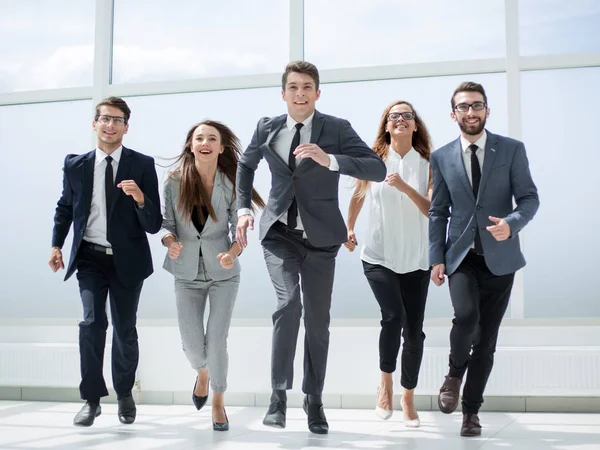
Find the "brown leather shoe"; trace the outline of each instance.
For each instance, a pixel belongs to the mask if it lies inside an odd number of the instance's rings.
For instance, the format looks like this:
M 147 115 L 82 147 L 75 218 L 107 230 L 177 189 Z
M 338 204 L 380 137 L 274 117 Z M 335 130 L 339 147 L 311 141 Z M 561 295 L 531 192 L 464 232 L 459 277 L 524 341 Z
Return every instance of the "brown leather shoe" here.
M 482 428 L 479 419 L 478 415 L 474 413 L 467 413 L 463 415 L 463 420 L 460 435 L 468 437 L 476 436 L 480 436 Z
M 462 379 L 457 377 L 446 376 L 438 397 L 438 407 L 442 413 L 449 414 L 455 410 L 459 402 L 460 390 Z

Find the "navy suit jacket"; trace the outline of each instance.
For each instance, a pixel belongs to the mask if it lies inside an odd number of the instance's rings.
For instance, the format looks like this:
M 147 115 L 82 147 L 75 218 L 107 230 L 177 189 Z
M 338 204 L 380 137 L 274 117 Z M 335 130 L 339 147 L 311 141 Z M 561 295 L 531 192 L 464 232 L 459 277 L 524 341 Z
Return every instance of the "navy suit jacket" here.
M 429 233 L 430 239 L 429 256 L 431 264 L 445 263 L 447 275 L 451 275 L 463 260 L 474 240 L 477 227 L 480 235 L 486 265 L 493 274 L 498 276 L 516 272 L 526 264 L 520 248 L 519 233 L 534 216 L 539 206 L 538 190 L 532 179 L 524 145 L 520 141 L 487 132 L 487 137 L 482 175 L 477 198 L 467 177 L 460 139 L 455 140 L 432 153 L 431 162 L 433 177 L 433 192 L 429 215 Z M 506 219 L 512 234 L 507 240 L 497 241 L 485 227 L 494 224 L 489 220 L 489 216 Z M 516 204 L 513 208 L 513 197 Z
M 157 177 L 153 158 L 123 147 L 118 167 L 111 204 L 109 224 L 114 263 L 120 280 L 126 285 L 134 285 L 141 282 L 153 272 L 151 254 L 146 233 L 156 233 L 161 229 L 162 221 Z M 63 172 L 63 191 L 56 208 L 52 238 L 52 246 L 62 248 L 72 223 L 74 234 L 70 258 L 65 277 L 65 281 L 75 272 L 78 252 L 81 246 L 91 208 L 95 154 L 94 150 L 84 155 L 69 154 L 65 157 Z M 123 193 L 117 186 L 123 180 L 134 180 L 144 194 L 144 206 L 140 209 L 133 198 Z

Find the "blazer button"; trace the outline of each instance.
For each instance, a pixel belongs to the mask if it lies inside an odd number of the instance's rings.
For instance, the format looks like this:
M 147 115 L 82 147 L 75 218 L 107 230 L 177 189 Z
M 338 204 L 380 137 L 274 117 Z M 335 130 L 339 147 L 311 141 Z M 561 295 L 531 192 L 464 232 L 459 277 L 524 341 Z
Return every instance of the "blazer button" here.
M 471 230 L 472 232 L 476 232 L 476 228 L 472 228 Z
M 483 208 L 481 206 L 477 206 L 476 209 L 476 210 L 480 210 Z
M 197 235 L 197 239 L 200 239 L 200 237 L 201 236 Z

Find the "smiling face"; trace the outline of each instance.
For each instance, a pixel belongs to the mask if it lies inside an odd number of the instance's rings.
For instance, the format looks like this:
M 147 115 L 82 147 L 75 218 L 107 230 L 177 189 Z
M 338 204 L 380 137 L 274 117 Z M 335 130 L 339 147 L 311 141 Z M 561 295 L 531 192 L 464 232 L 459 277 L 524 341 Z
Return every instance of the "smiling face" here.
M 315 110 L 315 104 L 320 96 L 320 90 L 316 90 L 316 84 L 311 75 L 297 72 L 290 72 L 287 77 L 285 88 L 282 92 L 282 99 L 287 102 L 288 113 L 295 121 L 302 122 L 312 114 Z
M 464 91 L 458 93 L 453 97 L 455 108 L 451 115 L 452 119 L 458 123 L 459 127 L 464 135 L 473 136 L 480 136 L 483 132 L 488 117 L 490 112 L 486 105 L 484 96 L 480 92 Z M 475 110 L 480 108 L 484 105 L 483 109 Z M 459 112 L 459 109 L 464 110 Z
M 98 120 L 93 120 L 93 127 L 97 135 L 98 147 L 104 151 L 109 152 L 115 150 L 122 145 L 123 136 L 128 132 L 128 124 L 124 123 L 125 117 L 124 113 L 119 109 L 112 106 L 102 105 L 99 109 Z
M 410 106 L 402 103 L 393 106 L 389 111 L 387 117 L 386 130 L 392 139 L 408 138 L 412 139 L 413 134 L 418 129 L 415 120 L 414 113 Z
M 224 151 L 224 147 L 221 142 L 221 136 L 218 130 L 214 127 L 205 124 L 201 124 L 193 132 L 191 144 L 191 151 L 194 155 L 196 164 L 216 164 L 219 156 Z

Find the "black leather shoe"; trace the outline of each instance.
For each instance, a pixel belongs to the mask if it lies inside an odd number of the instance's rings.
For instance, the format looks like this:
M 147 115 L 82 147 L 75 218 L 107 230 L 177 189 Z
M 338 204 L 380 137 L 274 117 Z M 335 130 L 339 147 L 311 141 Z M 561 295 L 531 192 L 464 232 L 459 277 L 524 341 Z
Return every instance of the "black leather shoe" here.
M 136 406 L 133 398 L 130 394 L 129 396 L 119 399 L 118 400 L 118 417 L 120 422 L 124 424 L 131 424 L 135 421 L 136 417 Z
M 278 428 L 282 428 L 282 429 L 286 427 L 286 417 L 287 405 L 286 401 L 281 400 L 277 399 L 273 399 L 265 416 L 263 420 L 263 424 L 267 426 Z
M 205 396 L 196 396 L 195 394 L 198 378 L 196 378 L 196 381 L 194 385 L 192 397 L 193 403 L 195 406 L 197 410 L 199 410 L 204 407 L 207 401 L 209 395 Z
M 73 422 L 74 426 L 82 426 L 86 427 L 91 426 L 94 422 L 95 418 L 101 415 L 101 408 L 99 403 L 95 402 L 91 402 L 87 401 L 81 409 L 76 415 Z
M 227 415 L 224 407 L 223 406 L 224 415 L 225 413 L 226 422 L 222 423 L 217 423 L 213 421 L 213 430 L 218 431 L 228 431 L 229 429 L 229 423 Z
M 460 435 L 467 437 L 475 437 L 481 435 L 482 427 L 477 413 L 464 413 L 463 418 Z
M 309 403 L 308 395 L 306 395 L 303 404 L 303 408 L 308 417 L 308 427 L 311 432 L 317 434 L 328 434 L 328 423 L 324 413 L 322 402 L 318 402 Z

